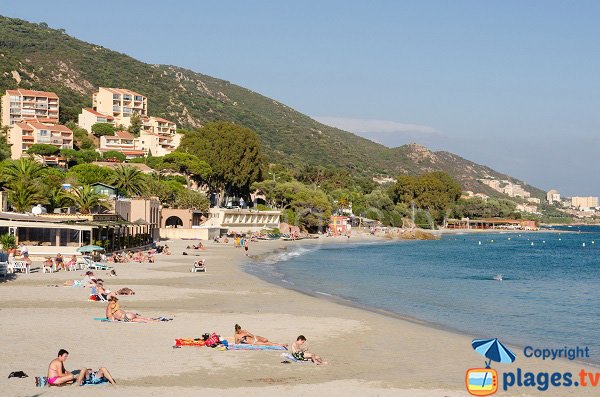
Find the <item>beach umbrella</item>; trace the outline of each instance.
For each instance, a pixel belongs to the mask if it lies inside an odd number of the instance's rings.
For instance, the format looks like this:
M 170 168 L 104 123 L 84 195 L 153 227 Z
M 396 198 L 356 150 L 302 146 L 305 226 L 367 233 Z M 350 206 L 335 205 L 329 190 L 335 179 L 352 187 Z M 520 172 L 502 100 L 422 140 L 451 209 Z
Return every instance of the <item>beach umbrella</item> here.
M 96 245 L 85 245 L 87 246 L 83 246 L 77 249 L 78 252 L 86 253 L 87 252 L 100 251 L 104 251 L 104 248 Z
M 511 363 L 515 361 L 516 355 L 496 338 L 491 339 L 476 339 L 472 341 L 472 345 L 473 349 L 491 361 L 487 362 L 488 367 L 492 360 L 493 361 L 504 363 Z
M 516 359 L 516 355 L 496 338 L 491 339 L 474 339 L 472 342 L 473 349 L 485 357 L 490 360 L 486 363 L 486 368 L 490 368 L 491 361 L 503 363 L 513 363 Z M 487 377 L 487 371 L 481 384 L 484 385 Z

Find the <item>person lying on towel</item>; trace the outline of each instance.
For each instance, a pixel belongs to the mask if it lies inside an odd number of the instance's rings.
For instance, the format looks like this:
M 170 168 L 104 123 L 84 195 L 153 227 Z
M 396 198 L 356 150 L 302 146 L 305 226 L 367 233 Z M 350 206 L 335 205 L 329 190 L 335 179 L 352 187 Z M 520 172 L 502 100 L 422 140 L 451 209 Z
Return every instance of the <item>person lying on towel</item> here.
M 153 319 L 140 316 L 137 313 L 125 311 L 120 308 L 118 302 L 118 298 L 115 296 L 110 296 L 108 304 L 106 308 L 106 318 L 110 320 L 122 321 L 127 322 L 139 322 L 143 323 L 159 321 Z
M 251 333 L 246 330 L 243 330 L 239 324 L 235 324 L 235 334 L 234 336 L 236 345 L 237 344 L 264 345 L 271 346 L 280 346 L 287 347 L 287 344 L 279 344 L 271 342 L 268 339 L 261 336 L 255 335 Z

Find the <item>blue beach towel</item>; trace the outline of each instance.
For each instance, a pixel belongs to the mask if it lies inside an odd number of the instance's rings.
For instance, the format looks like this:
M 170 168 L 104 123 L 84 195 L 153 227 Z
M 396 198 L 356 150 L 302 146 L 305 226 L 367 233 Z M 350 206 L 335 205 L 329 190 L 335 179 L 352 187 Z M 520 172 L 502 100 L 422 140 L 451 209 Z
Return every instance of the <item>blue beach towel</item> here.
M 283 346 L 258 345 L 242 344 L 233 344 L 228 346 L 227 350 L 287 350 L 287 348 Z

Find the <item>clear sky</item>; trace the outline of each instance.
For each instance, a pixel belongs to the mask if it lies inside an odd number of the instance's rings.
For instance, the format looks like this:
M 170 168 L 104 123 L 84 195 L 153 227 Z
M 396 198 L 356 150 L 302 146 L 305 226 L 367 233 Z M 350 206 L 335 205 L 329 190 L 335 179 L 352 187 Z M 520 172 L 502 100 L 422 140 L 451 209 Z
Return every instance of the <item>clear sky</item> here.
M 48 24 L 83 40 L 96 43 L 150 63 L 173 64 L 227 80 L 269 96 L 319 120 L 342 127 L 391 147 L 415 141 L 436 150 L 447 150 L 519 178 L 543 189 L 557 188 L 564 195 L 600 195 L 600 133 L 600 2 L 596 1 L 334 1 L 228 0 L 200 1 L 120 1 L 104 0 L 100 2 L 16 0 L 0 2 L 0 14 Z

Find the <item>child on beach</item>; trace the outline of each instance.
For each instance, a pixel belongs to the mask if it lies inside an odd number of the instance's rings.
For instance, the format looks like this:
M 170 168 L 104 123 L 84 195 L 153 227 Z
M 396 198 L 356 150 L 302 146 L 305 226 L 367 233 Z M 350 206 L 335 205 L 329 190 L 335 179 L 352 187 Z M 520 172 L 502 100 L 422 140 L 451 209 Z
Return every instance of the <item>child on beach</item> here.
M 306 344 L 306 339 L 304 335 L 300 335 L 295 342 L 293 342 L 291 347 L 292 355 L 295 359 L 303 361 L 309 361 L 309 360 L 318 365 L 324 365 L 328 363 L 321 358 L 321 357 L 313 353 L 308 352 Z

